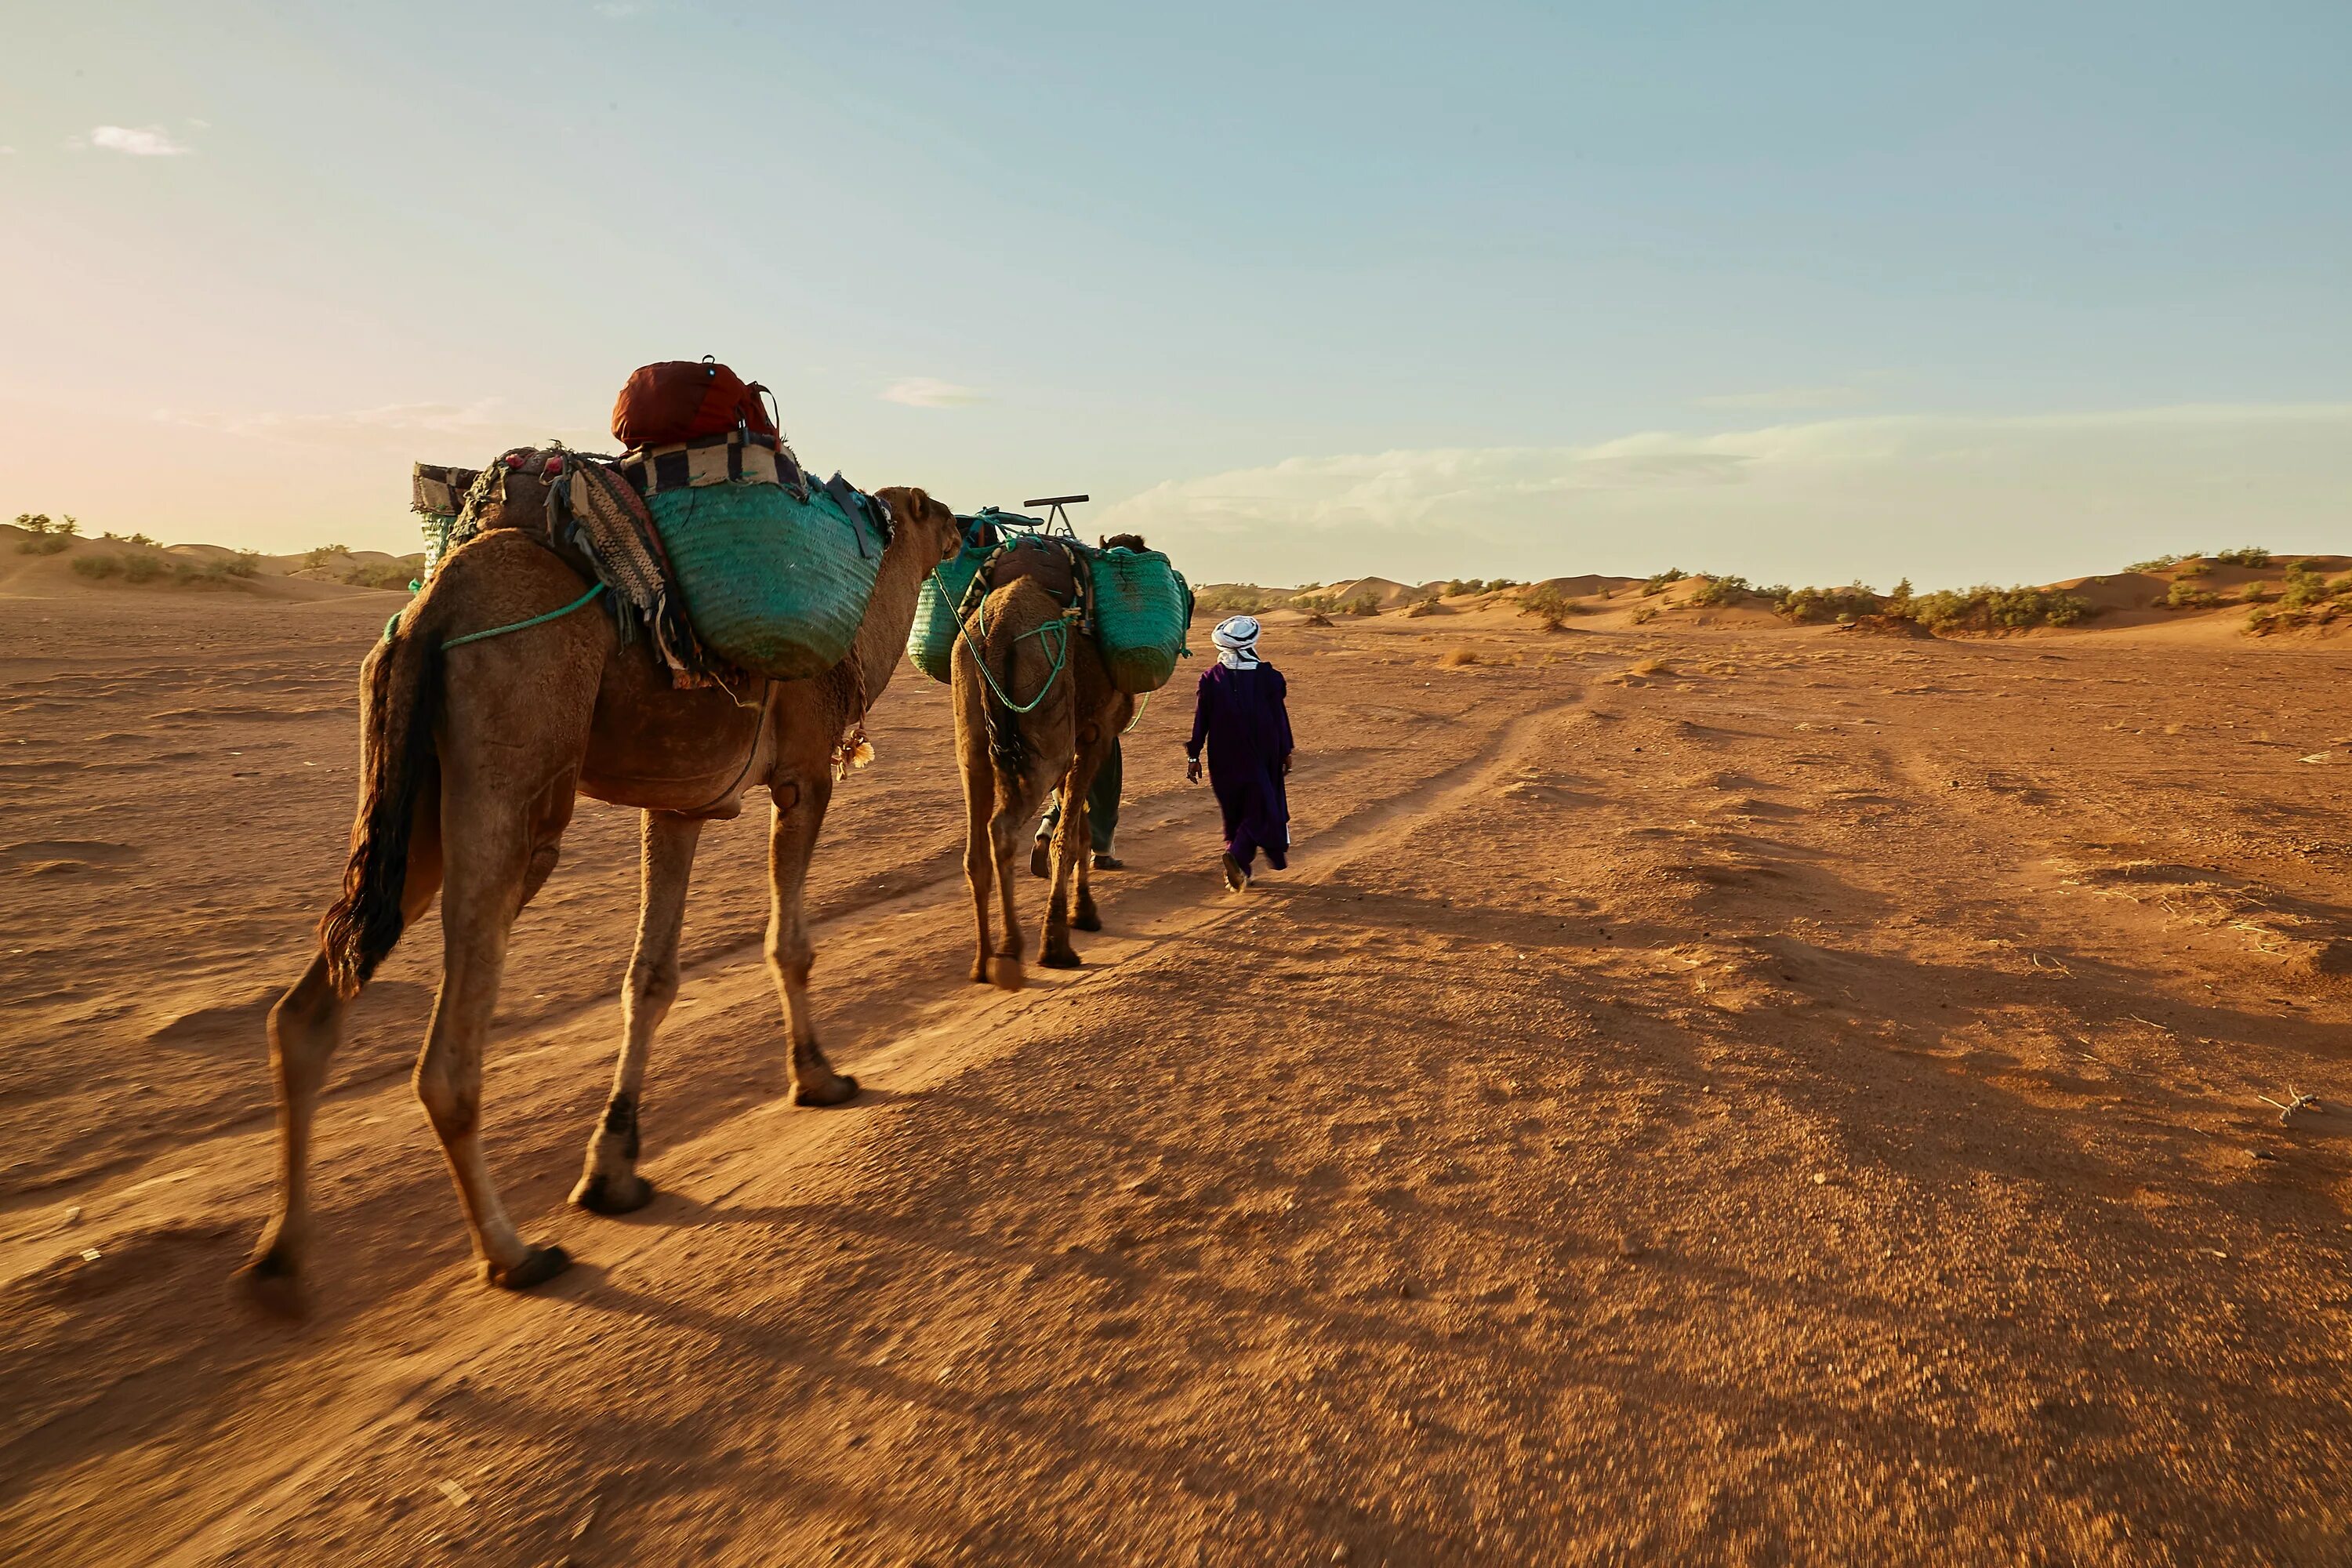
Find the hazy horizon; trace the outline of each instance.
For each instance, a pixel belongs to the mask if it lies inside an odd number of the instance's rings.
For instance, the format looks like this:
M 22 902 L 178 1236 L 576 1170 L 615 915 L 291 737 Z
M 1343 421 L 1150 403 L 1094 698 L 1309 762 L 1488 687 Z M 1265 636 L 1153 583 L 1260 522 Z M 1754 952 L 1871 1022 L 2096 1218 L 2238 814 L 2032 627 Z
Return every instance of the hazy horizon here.
M 868 486 L 918 482 L 963 510 L 1070 489 L 1093 493 L 1080 527 L 1144 531 L 1201 582 L 1717 570 L 1787 582 L 2055 581 L 2187 549 L 2352 550 L 2352 217 L 2336 194 L 2352 187 L 2352 12 L 2315 4 L 2228 16 L 2189 6 L 1994 7 L 1944 17 L 1820 5 L 1561 15 L 1544 8 L 1216 8 L 1136 17 L 1037 5 L 976 16 L 927 5 L 805 13 L 677 3 L 311 8 L 257 4 L 52 7 L 25 18 L 0 68 L 0 514 L 75 512 L 86 528 L 289 552 L 331 542 L 405 552 L 410 461 L 468 462 L 549 436 L 603 450 L 611 396 L 635 363 L 710 353 L 775 388 L 800 454 Z

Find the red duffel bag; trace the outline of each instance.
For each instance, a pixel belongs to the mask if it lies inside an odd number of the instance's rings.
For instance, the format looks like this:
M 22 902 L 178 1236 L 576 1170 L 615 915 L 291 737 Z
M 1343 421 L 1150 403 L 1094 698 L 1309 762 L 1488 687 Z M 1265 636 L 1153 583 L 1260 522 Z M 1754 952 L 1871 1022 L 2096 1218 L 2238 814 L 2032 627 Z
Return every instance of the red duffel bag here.
M 730 430 L 741 424 L 753 433 L 774 437 L 779 435 L 760 397 L 768 390 L 759 384 L 745 384 L 730 368 L 707 357 L 699 362 L 666 362 L 641 367 L 633 373 L 615 401 L 612 426 L 614 438 L 629 450 L 677 444 Z

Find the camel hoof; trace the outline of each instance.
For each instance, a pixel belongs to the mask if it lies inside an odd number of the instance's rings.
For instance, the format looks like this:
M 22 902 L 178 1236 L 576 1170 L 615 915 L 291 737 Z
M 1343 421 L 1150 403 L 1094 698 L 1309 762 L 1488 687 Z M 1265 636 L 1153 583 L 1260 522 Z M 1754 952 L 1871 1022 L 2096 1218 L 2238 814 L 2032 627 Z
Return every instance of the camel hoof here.
M 1082 966 L 1082 958 L 1072 950 L 1065 948 L 1058 951 L 1049 950 L 1041 954 L 1039 961 L 1042 966 L 1055 969 L 1076 969 Z
M 638 1174 L 627 1173 L 617 1176 L 598 1173 L 583 1176 L 571 1194 L 570 1201 L 580 1208 L 604 1216 L 615 1216 L 632 1213 L 647 1205 L 656 1194 L 653 1183 Z
M 827 1079 L 807 1084 L 796 1083 L 793 1092 L 793 1102 L 799 1105 L 821 1108 L 839 1105 L 847 1102 L 858 1093 L 858 1081 L 851 1075 L 836 1074 Z
M 990 958 L 988 964 L 988 979 L 998 988 L 1009 991 L 1017 991 L 1023 988 L 1025 982 L 1022 963 L 1019 959 L 998 956 Z
M 1098 912 L 1091 910 L 1082 910 L 1073 916 L 1070 922 L 1073 929 L 1088 932 L 1099 932 L 1103 928 Z
M 234 1286 L 247 1303 L 271 1316 L 289 1321 L 303 1318 L 307 1312 L 308 1301 L 293 1265 L 274 1248 L 261 1253 L 238 1268 L 233 1276 Z
M 976 960 L 970 973 L 970 980 L 976 984 L 989 984 L 991 979 L 989 961 L 985 959 Z
M 551 1279 L 570 1268 L 572 1260 L 562 1246 L 551 1245 L 530 1248 L 516 1265 L 504 1268 L 486 1264 L 485 1270 L 488 1283 L 498 1288 L 517 1291 L 528 1289 Z

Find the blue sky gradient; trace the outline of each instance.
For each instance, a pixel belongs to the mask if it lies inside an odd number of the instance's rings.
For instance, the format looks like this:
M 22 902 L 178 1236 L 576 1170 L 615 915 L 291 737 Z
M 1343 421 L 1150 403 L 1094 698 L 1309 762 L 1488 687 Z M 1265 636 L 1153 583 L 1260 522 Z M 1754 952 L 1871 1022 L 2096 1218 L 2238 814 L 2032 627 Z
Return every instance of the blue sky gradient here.
M 2352 547 L 2352 6 L 781 6 L 715 4 L 298 5 L 233 3 L 47 6 L 16 20 L 0 73 L 1 510 L 77 510 L 89 525 L 288 549 L 327 540 L 404 548 L 407 460 L 466 461 L 549 434 L 599 446 L 613 391 L 637 363 L 712 353 L 775 387 L 803 456 L 869 484 L 923 482 L 961 508 L 1082 489 L 1174 549 L 1198 580 L 1721 567 L 1767 578 L 2053 578 L 2165 550 L 2257 539 L 2284 550 Z

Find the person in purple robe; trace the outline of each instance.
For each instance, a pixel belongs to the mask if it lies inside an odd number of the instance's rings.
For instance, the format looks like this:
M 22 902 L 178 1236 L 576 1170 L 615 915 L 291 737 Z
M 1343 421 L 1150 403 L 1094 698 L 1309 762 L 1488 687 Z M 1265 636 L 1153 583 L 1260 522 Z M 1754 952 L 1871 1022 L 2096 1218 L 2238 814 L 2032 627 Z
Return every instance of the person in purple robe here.
M 1225 842 L 1221 866 L 1228 889 L 1238 892 L 1249 883 L 1256 854 L 1263 850 L 1272 868 L 1285 869 L 1289 839 L 1286 779 L 1293 762 L 1293 734 L 1286 712 L 1285 677 L 1255 651 L 1260 627 L 1255 618 L 1239 615 L 1218 625 L 1211 635 L 1219 658 L 1200 679 L 1193 727 L 1187 747 L 1189 781 L 1200 782 L 1205 746 L 1208 778 L 1222 810 Z

